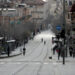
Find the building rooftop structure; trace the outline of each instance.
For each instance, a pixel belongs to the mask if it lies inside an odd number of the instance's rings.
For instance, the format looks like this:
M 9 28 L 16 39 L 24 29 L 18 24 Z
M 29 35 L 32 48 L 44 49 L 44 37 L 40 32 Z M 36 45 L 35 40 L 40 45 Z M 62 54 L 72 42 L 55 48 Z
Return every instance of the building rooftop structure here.
M 29 5 L 42 5 L 46 3 L 42 0 L 22 0 L 22 2 L 24 2 Z

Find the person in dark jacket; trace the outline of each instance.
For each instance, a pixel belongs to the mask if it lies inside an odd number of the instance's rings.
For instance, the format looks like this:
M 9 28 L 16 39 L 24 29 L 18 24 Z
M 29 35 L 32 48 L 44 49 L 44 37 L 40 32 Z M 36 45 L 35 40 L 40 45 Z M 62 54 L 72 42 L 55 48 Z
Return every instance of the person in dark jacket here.
M 53 54 L 55 54 L 55 52 L 58 47 L 58 45 L 55 45 L 53 48 Z
M 43 42 L 43 38 L 42 37 L 41 42 Z
M 44 46 L 46 43 L 46 41 L 44 41 Z
M 7 52 L 9 58 L 10 55 L 10 49 L 8 45 Z
M 70 48 L 69 51 L 70 56 L 72 57 L 72 53 L 73 51 L 72 50 L 74 49 Z
M 24 56 L 26 52 L 26 48 L 24 46 L 23 50 L 23 54 Z

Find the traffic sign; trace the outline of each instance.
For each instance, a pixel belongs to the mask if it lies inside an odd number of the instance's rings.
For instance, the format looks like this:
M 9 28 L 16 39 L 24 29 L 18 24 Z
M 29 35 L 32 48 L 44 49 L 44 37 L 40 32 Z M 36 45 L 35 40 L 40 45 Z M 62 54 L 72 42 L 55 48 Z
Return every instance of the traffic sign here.
M 56 29 L 60 31 L 61 30 L 61 26 L 59 25 L 55 27 L 57 28 Z

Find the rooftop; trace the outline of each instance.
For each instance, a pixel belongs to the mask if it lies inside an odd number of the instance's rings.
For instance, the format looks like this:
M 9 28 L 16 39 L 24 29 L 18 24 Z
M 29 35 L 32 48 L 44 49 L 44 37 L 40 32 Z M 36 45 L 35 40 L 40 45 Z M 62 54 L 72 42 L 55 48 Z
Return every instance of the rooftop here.
M 24 2 L 29 5 L 44 5 L 46 2 L 42 0 L 25 0 L 21 1 Z

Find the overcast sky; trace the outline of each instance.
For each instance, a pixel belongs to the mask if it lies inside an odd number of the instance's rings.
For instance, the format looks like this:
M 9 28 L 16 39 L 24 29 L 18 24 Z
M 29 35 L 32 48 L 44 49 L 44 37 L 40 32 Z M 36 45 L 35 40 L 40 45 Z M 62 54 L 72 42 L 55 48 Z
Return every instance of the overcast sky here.
M 42 0 L 45 1 L 47 0 Z

